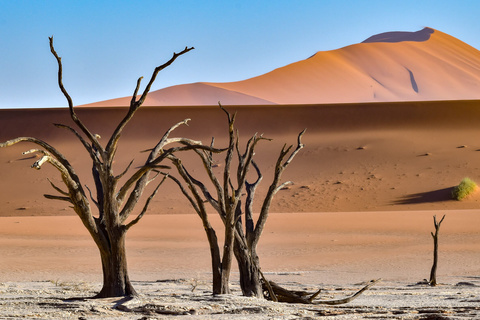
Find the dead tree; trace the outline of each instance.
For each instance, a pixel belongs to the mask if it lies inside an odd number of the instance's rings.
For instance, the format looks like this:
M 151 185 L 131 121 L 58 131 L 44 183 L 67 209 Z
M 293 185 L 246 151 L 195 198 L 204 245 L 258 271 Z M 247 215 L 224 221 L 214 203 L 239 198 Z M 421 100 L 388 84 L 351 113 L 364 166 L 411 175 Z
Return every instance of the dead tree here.
M 119 184 L 120 179 L 126 175 L 134 160 L 119 174 L 115 175 L 113 165 L 117 147 L 122 131 L 143 103 L 158 73 L 171 64 L 180 56 L 194 49 L 186 47 L 183 51 L 174 54 L 170 60 L 155 69 L 143 93 L 138 95 L 142 77 L 138 79 L 127 113 L 114 130 L 105 147 L 99 141 L 99 136 L 90 132 L 77 115 L 74 109 L 72 100 L 62 82 L 62 63 L 53 46 L 53 38 L 49 38 L 51 51 L 58 63 L 58 84 L 68 103 L 70 116 L 80 132 L 68 125 L 55 124 L 60 128 L 66 129 L 75 135 L 81 143 L 92 160 L 92 173 L 96 189 L 96 198 L 92 195 L 88 187 L 84 187 L 71 164 L 61 153 L 48 143 L 33 137 L 20 137 L 0 144 L 0 147 L 6 147 L 21 142 L 29 142 L 41 147 L 25 152 L 41 154 L 41 158 L 31 166 L 39 170 L 43 164 L 49 163 L 59 171 L 66 190 L 51 183 L 52 186 L 60 195 L 45 195 L 46 198 L 69 202 L 92 237 L 100 252 L 103 272 L 103 287 L 96 297 L 115 297 L 137 294 L 129 281 L 125 248 L 125 238 L 127 231 L 143 217 L 151 201 L 165 177 L 157 186 L 146 200 L 140 212 L 132 219 L 127 220 L 139 202 L 146 186 L 158 176 L 158 170 L 165 167 L 160 164 L 168 157 L 178 152 L 193 149 L 204 149 L 216 152 L 208 146 L 204 146 L 199 142 L 184 138 L 170 138 L 170 134 L 178 127 L 187 124 L 188 119 L 180 122 L 169 128 L 159 141 L 151 150 L 145 163 L 133 172 L 123 185 Z M 90 201 L 91 200 L 99 212 L 95 213 Z
M 168 176 L 177 183 L 183 193 L 190 202 L 201 219 L 209 242 L 212 262 L 213 294 L 229 293 L 229 277 L 233 252 L 237 261 L 240 274 L 240 284 L 243 295 L 269 299 L 274 301 L 296 303 L 337 305 L 350 302 L 381 279 L 373 280 L 354 294 L 342 299 L 313 301 L 319 295 L 321 290 L 314 293 L 287 290 L 266 279 L 261 271 L 259 258 L 256 249 L 267 220 L 271 203 L 275 194 L 291 182 L 281 183 L 281 177 L 283 172 L 303 147 L 301 140 L 305 130 L 298 135 L 296 148 L 292 151 L 293 146 L 284 145 L 279 154 L 275 165 L 273 179 L 263 200 L 261 209 L 256 222 L 253 217 L 253 201 L 257 187 L 263 178 L 258 165 L 254 162 L 255 148 L 259 141 L 268 139 L 255 135 L 248 140 L 244 152 L 240 152 L 239 141 L 239 136 L 234 127 L 236 114 L 232 115 L 222 107 L 227 116 L 229 132 L 229 142 L 223 168 L 223 174 L 220 178 L 215 175 L 214 170 L 216 163 L 213 157 L 213 153 L 207 150 L 194 150 L 200 157 L 214 190 L 211 193 L 205 184 L 192 176 L 187 170 L 180 159 L 174 155 L 168 156 L 177 169 L 183 183 L 172 175 Z M 225 239 L 222 257 L 215 231 L 209 221 L 206 208 L 206 203 L 210 204 L 218 213 L 225 227 Z M 247 181 L 247 175 L 251 167 L 255 169 L 256 179 L 252 184 Z M 237 156 L 236 180 L 232 173 L 232 160 L 235 152 Z M 212 139 L 211 146 L 213 150 L 214 139 Z M 245 203 L 242 207 L 243 196 Z
M 438 259 L 438 237 L 440 226 L 443 221 L 445 217 L 445 214 L 439 222 L 437 222 L 436 217 L 436 215 L 433 216 L 434 221 L 435 233 L 431 232 L 431 235 L 434 241 L 433 262 L 432 269 L 431 267 L 430 279 L 428 283 L 431 286 L 435 286 L 437 285 L 436 274 Z
M 262 286 L 262 281 L 266 281 L 261 272 L 259 258 L 257 252 L 257 247 L 265 226 L 269 214 L 270 206 L 277 192 L 293 182 L 289 181 L 281 183 L 281 177 L 283 172 L 292 161 L 297 154 L 304 146 L 301 139 L 306 129 L 298 134 L 296 148 L 292 151 L 293 145 L 288 146 L 284 145 L 278 156 L 275 166 L 273 179 L 263 200 L 259 215 L 256 222 L 253 217 L 253 205 L 256 189 L 263 177 L 257 164 L 252 159 L 251 163 L 254 168 L 257 175 L 256 181 L 252 183 L 246 182 L 246 188 L 247 194 L 245 202 L 245 223 L 242 228 L 241 211 L 236 224 L 236 229 L 239 239 L 236 243 L 235 252 L 239 267 L 241 286 L 243 293 L 248 296 L 255 296 L 263 297 L 263 292 L 258 291 Z M 239 152 L 239 159 L 244 160 L 246 155 L 241 156 Z M 253 154 L 253 146 L 251 151 Z
M 223 182 L 222 184 L 213 172 L 214 163 L 212 152 L 198 150 L 198 154 L 202 160 L 208 175 L 216 190 L 218 199 L 215 200 L 204 185 L 189 174 L 179 158 L 173 155 L 168 156 L 177 169 L 181 177 L 186 184 L 187 188 L 183 186 L 182 182 L 171 175 L 168 176 L 176 182 L 201 219 L 206 233 L 210 248 L 212 269 L 213 294 L 225 294 L 230 293 L 229 280 L 233 256 L 233 249 L 235 238 L 235 217 L 236 211 L 245 179 L 244 176 L 236 197 L 229 197 L 229 189 L 232 188 L 230 176 L 230 167 L 235 147 L 234 118 L 227 113 L 229 126 L 229 144 L 226 155 Z M 219 214 L 225 226 L 225 236 L 222 255 L 216 233 L 209 220 L 205 203 L 209 201 Z M 213 139 L 210 147 L 213 147 Z M 203 197 L 202 193 L 206 197 L 206 201 Z
M 233 255 L 236 258 L 240 273 L 240 284 L 244 295 L 249 296 L 263 297 L 262 280 L 259 260 L 256 249 L 268 217 L 269 209 L 274 195 L 282 188 L 291 182 L 280 183 L 282 173 L 291 162 L 295 156 L 303 147 L 301 139 L 305 130 L 299 134 L 297 148 L 291 152 L 292 147 L 283 147 L 278 157 L 275 167 L 273 180 L 263 201 L 262 207 L 257 222 L 254 221 L 252 206 L 256 189 L 262 178 L 260 170 L 254 160 L 255 148 L 260 140 L 269 140 L 260 135 L 255 135 L 248 140 L 244 153 L 240 151 L 238 134 L 234 127 L 236 114 L 232 115 L 222 107 L 227 116 L 228 123 L 229 143 L 224 162 L 223 176 L 219 178 L 214 174 L 215 163 L 212 153 L 206 150 L 194 150 L 201 158 L 207 174 L 214 188 L 214 193 L 210 192 L 204 183 L 194 178 L 183 165 L 180 159 L 174 156 L 169 156 L 188 188 L 185 188 L 179 180 L 170 176 L 179 186 L 202 220 L 210 246 L 213 272 L 213 294 L 229 293 L 229 278 Z M 225 227 L 225 237 L 222 257 L 220 251 L 216 235 L 208 219 L 205 206 L 207 201 L 218 213 Z M 252 165 L 256 173 L 256 181 L 252 183 L 247 183 L 247 175 Z M 236 173 L 236 177 L 232 177 L 232 160 L 236 154 L 238 163 Z M 246 192 L 245 205 L 242 208 L 242 197 Z M 244 216 L 245 225 L 241 222 Z M 210 147 L 213 147 L 213 139 Z

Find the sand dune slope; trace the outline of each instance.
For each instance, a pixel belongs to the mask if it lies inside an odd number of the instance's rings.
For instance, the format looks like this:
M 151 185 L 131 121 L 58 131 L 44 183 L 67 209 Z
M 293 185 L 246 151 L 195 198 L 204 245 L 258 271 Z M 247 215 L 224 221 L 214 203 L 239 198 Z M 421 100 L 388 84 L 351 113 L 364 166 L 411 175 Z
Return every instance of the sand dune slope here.
M 346 103 L 392 101 L 460 100 L 480 98 L 480 51 L 449 35 L 430 28 L 425 28 L 416 32 L 389 32 L 373 36 L 360 43 L 335 50 L 318 52 L 308 59 L 293 63 L 259 76 L 241 81 L 224 83 L 196 83 L 166 88 L 153 92 L 144 103 L 148 106 L 215 105 L 218 100 L 226 104 L 297 104 Z M 93 103 L 88 106 L 128 106 L 130 97 Z
M 225 89 L 234 90 L 275 102 L 292 104 L 350 102 L 461 99 L 479 98 L 480 68 L 480 52 L 455 38 L 436 30 L 425 28 L 420 33 L 420 38 L 418 33 L 371 38 L 362 43 L 331 51 L 319 52 L 310 58 L 278 69 L 261 76 L 240 82 L 212 84 Z
M 152 92 L 148 96 L 144 104 L 146 106 L 187 106 L 206 105 L 208 106 L 215 105 L 220 101 L 226 105 L 248 105 L 271 104 L 275 104 L 274 102 L 255 97 L 244 93 L 238 92 L 234 90 L 221 88 L 204 83 L 195 83 L 190 84 L 174 86 Z M 125 97 L 116 99 L 108 100 L 95 103 L 83 106 L 107 107 L 110 106 L 128 106 L 130 102 L 131 97 Z
M 295 144 L 298 133 L 307 127 L 304 139 L 305 147 L 282 177 L 295 183 L 291 187 L 278 193 L 272 206 L 273 212 L 300 212 L 396 210 L 477 209 L 480 199 L 477 194 L 463 201 L 453 201 L 450 196 L 451 188 L 467 176 L 480 183 L 480 144 L 478 140 L 480 133 L 480 110 L 478 101 L 439 102 L 415 102 L 330 105 L 280 106 L 227 106 L 232 112 L 238 109 L 237 124 L 243 146 L 249 136 L 257 132 L 274 140 L 260 142 L 255 156 L 265 178 L 258 190 L 260 196 L 268 187 L 276 158 L 284 143 Z M 218 107 L 141 108 L 133 120 L 124 130 L 115 162 L 115 172 L 121 173 L 131 160 L 135 159 L 134 167 L 140 166 L 146 159 L 146 154 L 140 151 L 153 147 L 168 127 L 186 118 L 192 118 L 188 125 L 179 128 L 173 133 L 208 143 L 214 135 L 218 147 L 226 145 L 226 118 Z M 71 213 L 67 203 L 43 199 L 43 194 L 53 192 L 46 178 L 50 177 L 55 183 L 62 184 L 56 171 L 47 165 L 39 171 L 28 168 L 36 160 L 30 156 L 23 156 L 22 152 L 34 146 L 24 144 L 0 150 L 0 201 L 3 205 L 0 215 L 54 215 Z M 80 143 L 67 131 L 54 127 L 51 123 L 71 123 L 66 109 L 51 109 L 47 110 L 5 110 L 0 113 L 0 137 L 5 140 L 21 136 L 35 136 L 46 140 L 63 152 L 75 167 L 83 183 L 91 187 L 91 161 Z M 89 128 L 106 140 L 126 111 L 125 108 L 85 108 L 77 111 Z M 175 186 L 167 184 L 152 202 L 151 213 L 184 213 L 194 212 Z M 203 171 L 202 165 L 194 155 L 180 155 L 200 178 Z M 220 175 L 222 170 L 221 164 L 217 169 Z

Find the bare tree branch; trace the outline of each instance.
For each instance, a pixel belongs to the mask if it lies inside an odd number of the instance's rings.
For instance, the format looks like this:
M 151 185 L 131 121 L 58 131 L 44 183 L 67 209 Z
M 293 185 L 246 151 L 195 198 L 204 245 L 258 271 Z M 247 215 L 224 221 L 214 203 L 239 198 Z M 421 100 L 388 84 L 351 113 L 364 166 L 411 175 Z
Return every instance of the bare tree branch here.
M 184 125 L 188 126 L 188 122 L 192 119 L 187 118 L 170 127 L 164 134 L 160 140 L 156 145 L 151 151 L 149 156 L 147 160 L 147 164 L 153 161 L 163 149 L 165 145 L 166 145 L 170 135 L 174 130 L 182 125 Z M 190 140 L 191 144 L 201 144 L 201 142 L 200 141 L 196 141 Z
M 51 180 L 47 178 L 47 179 L 51 185 L 52 187 L 53 188 L 58 192 L 66 196 L 70 195 L 69 194 L 69 193 L 64 191 L 55 185 Z
M 151 77 L 151 78 L 139 100 L 136 100 L 142 78 L 139 78 L 131 100 L 129 111 L 123 119 L 118 125 L 111 137 L 105 149 L 108 154 L 112 154 L 117 146 L 118 140 L 123 129 L 146 99 L 147 95 L 159 72 L 167 67 L 173 63 L 177 58 L 186 53 L 194 49 L 193 47 L 185 47 L 185 49 L 178 53 L 174 53 L 171 59 L 165 63 L 160 66 L 156 67 Z M 111 157 L 109 157 L 108 161 L 110 164 L 113 158 Z
M 91 201 L 92 200 L 99 210 L 100 212 L 101 210 L 100 204 L 93 198 L 93 195 L 90 189 L 86 184 L 85 186 L 89 193 L 90 197 Z
M 183 186 L 181 182 L 178 179 L 171 175 L 168 175 L 168 178 L 175 182 L 180 189 L 181 191 L 187 199 L 191 204 L 194 209 L 197 213 L 199 216 L 200 214 L 200 208 L 197 204 L 197 203 Z M 168 174 L 164 173 L 162 174 L 166 175 Z
M 183 169 L 193 184 L 200 188 L 205 198 L 212 206 L 216 211 L 220 211 L 220 208 L 217 200 L 215 200 L 208 190 L 206 186 L 203 183 L 191 176 L 189 172 L 183 166 Z
M 262 181 L 263 177 L 259 168 L 255 161 L 252 160 L 252 164 L 257 174 L 257 180 L 252 183 L 245 182 L 246 186 L 247 196 L 245 202 L 245 226 L 247 242 L 251 247 L 252 239 L 254 232 L 255 224 L 253 218 L 253 202 L 256 190 L 261 181 Z
M 203 223 L 205 228 L 211 228 L 204 202 L 203 198 L 201 196 L 199 191 L 195 187 L 195 183 L 191 180 L 189 175 L 183 165 L 180 159 L 174 156 L 170 156 L 169 158 L 176 167 L 178 172 L 187 185 L 193 197 L 192 197 L 182 185 L 179 180 L 172 176 L 168 176 L 174 181 L 175 181 L 180 188 L 183 194 L 185 195 L 192 205 L 201 219 Z
M 67 201 L 68 202 L 73 204 L 72 199 L 71 201 L 70 197 L 55 196 L 55 195 L 44 194 L 44 197 L 48 199 L 55 200 Z
M 153 169 L 156 164 L 164 160 L 166 156 L 163 154 L 161 154 L 171 132 L 183 124 L 186 125 L 190 119 L 186 119 L 172 126 L 168 129 L 154 148 L 152 148 L 149 156 L 145 164 L 132 175 L 119 190 L 116 196 L 117 202 L 122 203 L 129 189 L 136 183 L 141 179 L 149 179 L 144 175 Z M 192 143 L 196 143 L 201 144 L 201 142 L 193 141 L 192 139 Z M 161 155 L 159 158 L 159 153 Z M 141 187 L 141 185 L 138 186 Z
M 274 194 L 276 194 L 276 193 L 289 185 L 293 184 L 293 182 L 291 181 L 287 181 L 285 182 L 280 185 L 275 189 Z
M 74 204 L 74 209 L 84 223 L 88 230 L 93 234 L 99 233 L 94 222 L 89 203 L 86 197 L 80 181 L 73 168 L 64 156 L 53 147 L 44 141 L 30 137 L 19 137 L 0 144 L 0 147 L 6 147 L 14 145 L 20 142 L 30 142 L 41 146 L 44 150 L 34 149 L 26 152 L 27 154 L 30 152 L 41 152 L 44 156 L 32 165 L 33 168 L 40 169 L 43 163 L 48 162 L 54 166 L 61 174 L 64 184 L 68 187 L 70 198 Z
M 177 53 L 174 52 L 172 58 L 168 61 L 160 66 L 156 67 L 153 73 L 149 82 L 144 90 L 144 91 L 141 97 L 136 103 L 138 105 L 137 109 L 140 105 L 142 105 L 147 96 L 148 92 L 150 91 L 151 87 L 155 80 L 158 73 L 164 69 L 172 64 L 177 58 L 186 53 L 187 53 L 195 48 L 193 47 L 185 47 L 181 52 Z
M 91 157 L 93 161 L 100 161 L 97 154 L 89 143 L 85 141 L 81 135 L 74 129 L 71 127 L 67 125 L 59 124 L 54 124 L 55 127 L 66 129 L 72 132 L 79 140 L 85 148 Z M 97 138 L 100 136 L 96 136 Z
M 275 295 L 279 302 L 298 303 L 303 304 L 326 305 L 337 305 L 344 304 L 350 302 L 360 296 L 363 292 L 367 290 L 382 279 L 375 279 L 377 280 L 372 280 L 366 285 L 352 295 L 346 297 L 341 299 L 326 300 L 322 300 L 314 301 L 314 298 L 319 294 L 321 290 L 316 292 L 308 298 L 304 297 L 305 292 L 301 292 L 302 295 L 296 293 L 289 290 L 283 288 L 277 284 L 272 281 L 268 281 Z
M 217 192 L 217 199 L 216 201 L 218 210 L 219 214 L 223 217 L 225 216 L 226 208 L 225 204 L 226 200 L 224 192 L 220 182 L 214 174 L 213 169 L 212 152 L 206 152 L 199 150 L 194 150 L 200 157 L 203 163 L 210 180 L 213 184 L 215 189 Z M 213 147 L 213 139 L 211 145 Z
M 140 89 L 141 82 L 143 78 L 143 76 L 138 78 L 136 86 L 133 94 L 132 97 L 130 104 L 130 106 L 134 106 L 135 104 L 139 89 Z
M 84 125 L 75 112 L 73 102 L 70 96 L 64 86 L 62 79 L 63 75 L 61 57 L 59 57 L 53 46 L 53 36 L 49 38 L 50 48 L 51 52 L 57 60 L 58 66 L 58 84 L 60 89 L 64 95 L 67 100 L 71 117 L 72 119 L 87 137 L 91 142 L 101 153 L 102 159 L 104 156 L 104 150 L 98 141 L 95 135 L 91 134 L 85 125 Z
M 209 147 L 202 145 L 188 145 L 184 146 L 173 147 L 165 150 L 159 156 L 152 161 L 148 162 L 137 170 L 125 183 L 120 189 L 116 196 L 117 202 L 123 202 L 127 192 L 135 184 L 134 192 L 138 192 L 143 189 L 146 182 L 148 178 L 148 173 L 152 170 L 156 168 L 163 168 L 157 164 L 164 160 L 170 155 L 179 152 L 198 149 L 211 150 Z M 220 152 L 223 150 L 215 149 L 214 152 Z
M 313 303 L 313 304 L 322 305 L 335 305 L 344 304 L 350 302 L 355 299 L 359 296 L 365 291 L 367 290 L 378 282 L 382 280 L 383 279 L 374 279 L 376 280 L 372 280 L 366 285 L 358 291 L 352 295 L 345 298 L 332 300 L 321 300 Z
M 301 139 L 306 131 L 306 129 L 304 129 L 298 136 L 297 141 L 297 145 L 296 149 L 292 153 L 288 159 L 283 165 L 283 168 L 286 168 L 297 154 L 303 147 L 304 149 L 304 145 L 301 141 Z
M 173 147 L 165 150 L 156 159 L 140 168 L 122 187 L 116 197 L 118 203 L 122 203 L 124 200 L 127 192 L 133 187 L 133 188 L 119 215 L 122 222 L 127 219 L 133 208 L 138 201 L 145 187 L 148 180 L 148 176 L 151 171 L 152 170 L 158 167 L 158 163 L 160 163 L 170 155 L 179 152 L 198 149 L 211 150 L 211 148 L 203 145 L 188 145 L 184 146 Z M 221 150 L 215 149 L 214 152 L 221 152 Z
M 306 130 L 305 128 L 298 136 L 296 149 L 291 153 L 287 160 L 282 164 L 283 160 L 287 155 L 292 146 L 287 148 L 283 147 L 279 155 L 275 168 L 274 178 L 269 188 L 266 196 L 263 203 L 257 223 L 255 227 L 254 234 L 252 240 L 252 246 L 255 247 L 258 243 L 268 217 L 270 205 L 274 196 L 279 190 L 278 186 L 280 182 L 281 176 L 286 167 L 290 164 L 293 159 L 304 146 L 304 145 L 301 141 L 301 139 Z
M 14 145 L 20 142 L 30 142 L 38 145 L 47 151 L 55 157 L 62 165 L 68 173 L 69 177 L 81 188 L 80 181 L 73 168 L 65 157 L 58 151 L 54 147 L 43 141 L 36 138 L 30 137 L 18 137 L 18 138 L 10 140 L 0 144 L 0 148 L 2 147 L 6 147 Z
M 154 198 L 158 191 L 158 190 L 165 180 L 166 180 L 167 176 L 164 176 L 164 177 L 161 181 L 157 186 L 153 192 L 146 201 L 146 202 L 143 209 L 139 215 L 133 220 L 125 226 L 126 230 L 130 229 L 133 225 L 137 224 L 144 215 L 146 212 L 152 199 Z
M 130 163 L 128 165 L 124 171 L 115 177 L 116 180 L 119 180 L 127 173 L 134 161 L 134 159 L 132 159 Z

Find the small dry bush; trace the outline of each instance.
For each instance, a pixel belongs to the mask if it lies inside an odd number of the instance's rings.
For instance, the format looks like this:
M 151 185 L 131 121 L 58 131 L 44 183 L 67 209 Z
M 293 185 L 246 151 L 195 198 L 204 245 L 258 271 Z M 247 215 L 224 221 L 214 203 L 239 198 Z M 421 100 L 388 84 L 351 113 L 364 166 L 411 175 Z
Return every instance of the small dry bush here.
M 453 188 L 452 195 L 453 199 L 458 200 L 462 200 L 475 191 L 477 187 L 477 184 L 472 180 L 468 178 L 463 178 L 459 185 Z

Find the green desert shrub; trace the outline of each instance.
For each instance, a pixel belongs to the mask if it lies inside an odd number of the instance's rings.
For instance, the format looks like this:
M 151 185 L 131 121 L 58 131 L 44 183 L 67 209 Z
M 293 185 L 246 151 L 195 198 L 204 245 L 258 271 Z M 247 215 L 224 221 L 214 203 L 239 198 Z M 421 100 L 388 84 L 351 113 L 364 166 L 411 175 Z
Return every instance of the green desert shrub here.
M 477 187 L 477 184 L 472 180 L 468 178 L 463 178 L 459 185 L 453 188 L 452 195 L 453 199 L 457 200 L 461 200 L 468 196 L 469 195 L 474 192 Z

